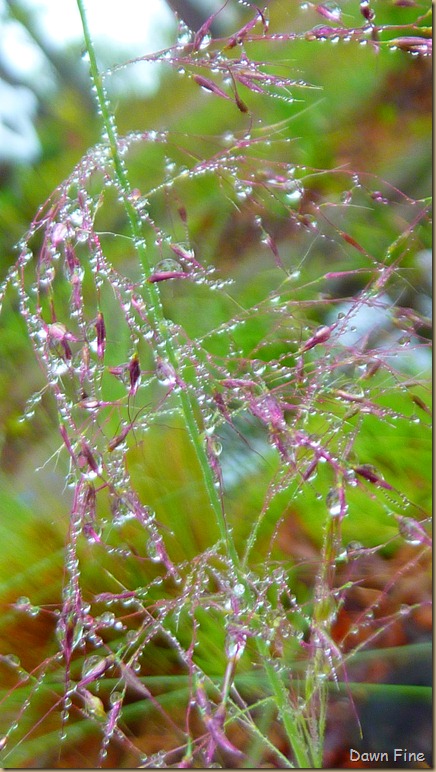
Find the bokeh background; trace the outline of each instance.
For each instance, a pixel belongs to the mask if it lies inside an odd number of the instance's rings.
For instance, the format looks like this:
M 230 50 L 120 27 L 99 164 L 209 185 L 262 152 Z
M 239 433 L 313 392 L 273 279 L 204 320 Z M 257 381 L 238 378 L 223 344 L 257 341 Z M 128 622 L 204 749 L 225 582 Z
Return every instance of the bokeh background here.
M 316 40 L 300 40 L 283 49 L 283 57 L 299 78 L 317 87 L 303 91 L 292 105 L 271 98 L 262 119 L 270 126 L 286 121 L 296 163 L 319 169 L 347 168 L 376 175 L 412 198 L 421 199 L 431 195 L 431 59 L 403 51 Z M 100 123 L 90 91 L 77 8 L 72 0 L 3 0 L 0 7 L 0 274 L 2 279 L 18 256 L 16 247 L 40 206 L 70 172 L 89 147 L 99 139 Z M 0 542 L 3 550 L 0 571 L 0 654 L 15 653 L 29 670 L 51 652 L 53 627 L 50 614 L 22 618 L 13 605 L 18 597 L 30 598 L 35 606 L 53 603 L 62 582 L 63 549 L 71 494 L 65 487 L 66 460 L 58 456 L 59 441 L 51 402 L 43 398 L 34 415 L 23 421 L 28 399 L 44 386 L 15 299 L 9 295 L 0 320 Z M 117 71 L 107 80 L 120 131 L 169 129 L 201 136 L 241 130 L 248 119 L 159 64 L 139 62 Z M 176 36 L 175 10 L 194 30 L 221 4 L 197 0 L 103 2 L 88 0 L 89 22 L 103 70 L 172 44 Z M 192 205 L 195 236 L 219 271 L 239 282 L 245 303 L 259 291 L 252 277 L 260 266 L 248 220 L 217 208 L 213 189 L 204 184 Z M 361 659 L 362 680 L 426 687 L 430 683 L 430 616 L 423 608 L 408 625 L 396 625 L 384 645 L 398 652 L 382 660 Z M 392 742 L 430 747 L 430 718 L 428 698 L 405 688 L 401 700 L 385 691 L 364 693 L 362 716 L 368 742 L 377 748 L 386 733 L 395 732 Z M 430 497 L 430 441 L 419 424 L 404 438 L 391 430 L 380 441 L 391 454 L 396 485 L 426 508 Z M 431 315 L 431 246 L 428 233 L 421 233 L 422 244 L 413 259 L 407 305 L 426 317 Z M 271 25 L 299 32 L 324 22 L 312 4 L 270 0 Z M 191 452 L 182 442 L 173 451 L 166 482 L 146 489 L 156 507 L 166 495 L 174 508 Z M 397 588 L 392 608 L 430 598 L 429 563 L 422 559 Z M 373 4 L 383 24 L 406 24 L 419 18 L 427 30 L 429 3 L 381 1 Z M 286 549 L 311 559 L 317 546 L 317 515 L 301 518 L 282 536 Z M 211 26 L 214 36 L 225 36 L 249 19 L 249 6 L 229 2 Z M 326 742 L 331 764 L 344 765 L 345 702 L 335 704 L 337 719 Z M 162 159 L 154 147 L 139 152 L 132 170 L 139 185 L 146 174 L 148 183 L 162 175 Z M 19 746 L 12 766 L 50 766 L 52 746 L 42 740 L 37 746 Z M 145 475 L 155 481 L 167 441 L 162 427 L 149 437 L 154 449 Z M 396 552 L 381 564 L 379 555 L 368 566 L 368 577 L 375 569 L 389 578 L 410 555 Z M 355 532 L 350 524 L 348 537 L 370 542 L 379 539 L 378 527 L 370 518 L 361 518 Z M 338 195 L 333 177 L 320 177 L 311 192 L 314 199 Z M 339 5 L 346 25 L 361 24 L 358 1 L 344 0 Z M 362 236 L 369 244 L 386 225 L 384 212 L 378 221 L 361 222 Z M 405 364 L 413 374 L 428 373 L 430 361 L 426 350 Z M 202 330 L 202 316 L 215 312 L 200 297 L 192 329 Z M 185 297 L 176 293 L 167 300 L 181 316 L 186 315 Z M 250 488 L 254 508 L 263 496 L 262 485 Z M 80 752 L 64 759 L 64 766 L 80 765 Z M 110 213 L 105 224 L 108 231 L 117 229 Z M 119 264 L 123 261 L 122 247 L 114 246 Z M 375 437 L 362 437 L 362 445 L 372 446 Z M 158 743 L 158 729 L 149 743 Z M 289 233 L 276 233 L 285 242 Z M 38 720 L 30 712 L 29 725 Z M 337 287 L 344 296 L 350 288 Z M 7 726 L 9 714 L 0 721 Z

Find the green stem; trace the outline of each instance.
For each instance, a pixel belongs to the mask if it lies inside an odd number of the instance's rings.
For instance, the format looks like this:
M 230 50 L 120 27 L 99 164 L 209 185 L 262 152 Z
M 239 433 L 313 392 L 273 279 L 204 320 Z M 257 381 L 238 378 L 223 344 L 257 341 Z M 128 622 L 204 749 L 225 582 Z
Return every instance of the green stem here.
M 320 642 L 314 644 L 315 650 L 307 668 L 305 689 L 308 712 L 312 719 L 312 739 L 314 755 L 314 766 L 322 766 L 323 747 L 326 717 L 328 678 L 331 674 L 331 661 L 326 656 L 325 649 L 330 638 L 331 624 L 336 611 L 332 591 L 334 584 L 335 565 L 334 561 L 340 537 L 340 521 L 329 516 L 324 531 L 320 572 L 317 579 L 314 591 L 313 632 L 320 637 Z M 316 727 L 313 719 L 316 715 Z
M 89 58 L 91 75 L 104 128 L 117 181 L 124 195 L 124 205 L 139 258 L 146 277 L 152 273 L 142 233 L 142 224 L 141 219 L 130 198 L 131 190 L 127 171 L 119 153 L 115 121 L 98 66 L 93 42 L 89 29 L 83 0 L 76 0 L 82 23 L 85 43 Z M 239 575 L 239 557 L 232 537 L 228 529 L 222 509 L 221 501 L 214 483 L 214 477 L 207 458 L 189 394 L 182 390 L 180 394 L 181 406 L 185 421 L 186 428 L 200 465 L 208 495 L 215 515 L 221 538 L 225 544 L 235 570 Z M 178 368 L 177 356 L 166 326 L 159 290 L 156 284 L 145 282 L 144 293 L 152 322 L 159 335 L 163 339 L 168 360 L 176 372 Z
M 268 647 L 265 641 L 258 639 L 257 646 L 259 653 L 263 656 L 265 670 L 271 687 L 273 692 L 279 715 L 285 729 L 286 734 L 294 754 L 298 767 L 302 769 L 309 769 L 313 767 L 311 748 L 305 740 L 300 725 L 300 721 L 305 719 L 297 715 L 296 710 L 293 710 L 289 704 L 288 692 L 284 684 L 280 673 L 276 671 L 269 657 Z
M 146 276 L 151 275 L 151 269 L 142 235 L 142 224 L 141 219 L 130 198 L 131 189 L 126 169 L 119 153 L 116 127 L 97 62 L 93 43 L 89 29 L 83 0 L 76 0 L 82 23 L 85 43 L 89 58 L 91 75 L 93 82 L 117 182 L 124 195 L 124 205 L 139 258 Z M 242 570 L 240 560 L 231 534 L 228 529 L 212 471 L 210 467 L 189 394 L 185 390 L 180 390 L 180 401 L 187 431 L 198 459 L 207 491 L 223 543 L 224 543 L 236 577 L 245 586 L 245 598 L 248 605 L 252 605 L 251 592 Z M 300 769 L 312 767 L 310 749 L 305 742 L 294 711 L 289 704 L 287 692 L 280 676 L 269 661 L 268 646 L 262 638 L 258 636 L 257 643 L 258 652 L 263 660 L 268 679 L 289 741 Z M 168 332 L 157 284 L 145 282 L 144 291 L 151 319 L 156 331 L 163 340 L 168 360 L 176 372 L 178 368 L 176 352 Z

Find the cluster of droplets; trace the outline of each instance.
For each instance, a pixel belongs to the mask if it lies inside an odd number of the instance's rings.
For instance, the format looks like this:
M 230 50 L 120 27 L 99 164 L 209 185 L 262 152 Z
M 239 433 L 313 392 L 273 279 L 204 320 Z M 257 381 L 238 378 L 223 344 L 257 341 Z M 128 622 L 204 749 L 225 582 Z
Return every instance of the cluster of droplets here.
M 328 633 L 348 587 L 334 590 L 334 563 L 351 562 L 366 551 L 358 541 L 342 547 L 341 520 L 352 515 L 352 494 L 364 492 L 372 506 L 382 495 L 387 506 L 414 513 L 413 508 L 376 467 L 353 453 L 364 420 L 395 421 L 409 417 L 373 399 L 370 380 L 385 372 L 385 395 L 398 388 L 402 375 L 387 361 L 383 343 L 369 342 L 365 331 L 356 339 L 360 310 L 389 309 L 393 304 L 384 292 L 392 274 L 380 259 L 367 254 L 354 237 L 326 219 L 326 208 L 303 204 L 315 171 L 269 158 L 276 147 L 287 149 L 287 140 L 272 144 L 265 134 L 225 132 L 213 157 L 191 163 L 189 142 L 182 162 L 168 155 L 171 136 L 167 131 L 147 131 L 116 138 L 124 162 L 136 144 L 160 143 L 164 151 L 164 180 L 146 190 L 123 190 L 115 179 L 106 140 L 91 150 L 36 218 L 20 248 L 18 270 L 7 277 L 20 294 L 21 308 L 59 414 L 63 446 L 70 464 L 68 484 L 74 494 L 65 562 L 65 585 L 55 631 L 67 673 L 61 712 L 63 738 L 75 697 L 81 697 L 83 713 L 104 729 L 98 762 L 103 765 L 112 739 L 133 750 L 119 727 L 126 683 L 149 697 L 139 678 L 147 645 L 162 637 L 198 688 L 191 697 L 210 733 L 210 746 L 230 754 L 235 753 L 223 730 L 224 720 L 243 722 L 240 706 L 228 696 L 238 665 L 255 657 L 254 637 L 266 644 L 266 661 L 284 678 L 287 653 L 323 652 L 319 680 L 337 679 L 340 654 Z M 187 395 L 195 406 L 198 432 L 224 510 L 241 481 L 223 473 L 231 435 L 244 447 L 238 458 L 251 456 L 279 466 L 247 539 L 246 566 L 276 499 L 285 493 L 296 507 L 309 489 L 323 510 L 330 577 L 318 591 L 326 613 L 314 625 L 309 607 L 299 603 L 291 588 L 291 578 L 279 561 L 239 575 L 219 544 L 197 556 L 190 564 L 176 565 L 171 557 L 171 537 L 134 489 L 127 462 L 129 449 L 146 443 L 149 423 L 172 417 L 177 395 Z M 152 297 L 160 305 L 168 285 L 188 294 L 191 283 L 223 293 L 230 286 L 191 246 L 186 212 L 179 206 L 176 219 L 184 238 L 170 236 L 152 220 L 150 202 L 173 196 L 205 175 L 230 183 L 228 197 L 238 212 L 253 207 L 251 224 L 279 279 L 257 304 L 243 308 L 193 341 L 180 325 L 165 317 L 158 325 L 149 309 Z M 225 51 L 215 50 L 207 28 L 197 37 L 181 24 L 176 47 L 158 57 L 186 73 L 211 97 L 232 101 L 243 115 L 248 111 L 237 90 L 293 101 L 288 90 L 307 86 L 304 82 L 276 76 L 268 63 L 250 61 L 244 52 L 230 63 Z M 272 212 L 306 234 L 310 248 L 320 239 L 347 255 L 357 251 L 365 274 L 380 268 L 372 287 L 363 289 L 340 313 L 328 293 L 309 300 L 297 282 L 305 268 L 305 259 L 296 269 L 270 223 Z M 144 232 L 138 239 L 118 233 L 137 254 L 153 253 L 148 265 L 143 262 L 134 281 L 112 264 L 96 226 L 98 211 L 112 196 L 134 207 Z M 94 609 L 82 590 L 83 554 L 103 552 L 116 582 L 118 565 L 134 565 L 142 580 L 144 564 L 151 570 L 142 587 L 96 594 Z M 225 673 L 220 687 L 200 669 L 197 611 L 213 618 L 224 635 Z M 418 516 L 394 515 L 399 535 L 409 546 L 427 548 L 431 541 Z M 354 176 L 336 207 L 348 214 L 362 190 L 376 206 L 390 202 L 385 190 L 364 191 L 360 177 Z M 371 32 L 371 20 L 363 7 L 365 33 L 321 26 L 306 33 L 309 40 L 347 41 Z M 115 669 L 120 682 L 105 704 L 94 692 Z M 338 25 L 342 13 L 335 3 L 324 3 L 314 9 L 327 21 Z M 248 41 L 252 30 L 268 26 L 260 11 L 254 26 L 246 26 L 234 36 L 234 47 Z M 26 596 L 16 599 L 15 611 L 35 618 L 41 611 Z M 264 327 L 245 352 L 237 342 L 249 336 L 253 319 Z M 141 759 L 142 766 L 165 767 L 169 756 L 163 753 Z M 31 419 L 42 393 L 29 399 L 24 414 Z M 213 354 L 215 341 L 227 339 L 227 354 Z M 283 515 L 270 540 L 269 558 L 279 538 Z M 43 668 L 30 693 L 35 696 L 47 674 Z M 70 289 L 68 302 L 57 299 L 63 281 Z M 78 659 L 83 660 L 77 680 L 69 672 Z M 214 766 L 211 749 L 198 756 Z M 121 640 L 115 654 L 104 641 Z M 191 641 L 185 641 L 184 619 L 188 618 Z M 88 192 L 98 178 L 101 183 L 97 196 Z M 319 282 L 341 279 L 334 270 Z M 279 338 L 283 352 L 269 354 Z M 174 343 L 175 359 L 168 354 L 168 338 Z M 359 268 L 342 272 L 359 279 Z M 19 716 L 30 706 L 29 695 Z M 211 78 L 200 74 L 206 66 Z

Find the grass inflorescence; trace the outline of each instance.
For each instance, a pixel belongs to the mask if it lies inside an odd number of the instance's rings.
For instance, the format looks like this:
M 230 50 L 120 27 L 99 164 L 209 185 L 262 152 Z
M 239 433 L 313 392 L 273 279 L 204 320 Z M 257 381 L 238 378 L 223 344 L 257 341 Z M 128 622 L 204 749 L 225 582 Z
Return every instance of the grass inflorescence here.
M 416 299 L 423 281 L 419 260 L 429 245 L 429 203 L 368 172 L 304 165 L 289 129 L 293 121 L 264 122 L 262 105 L 273 99 L 287 106 L 314 89 L 284 64 L 284 44 L 364 43 L 376 52 L 392 48 L 417 56 L 428 55 L 428 39 L 420 30 L 425 14 L 406 25 L 377 26 L 368 3 L 360 3 L 361 22 L 348 26 L 332 3 L 311 8 L 324 22 L 303 32 L 276 31 L 258 8 L 238 31 L 217 40 L 209 35 L 214 16 L 195 34 L 180 25 L 177 44 L 145 59 L 174 68 L 190 84 L 192 101 L 216 100 L 234 114 L 231 130 L 200 135 L 166 128 L 119 132 L 107 85 L 112 73 L 100 73 L 82 0 L 78 0 L 94 93 L 101 118 L 102 136 L 41 208 L 21 242 L 19 257 L 3 288 L 12 284 L 45 382 L 29 400 L 25 412 L 30 420 L 42 401 L 58 427 L 59 441 L 54 457 L 65 479 L 65 500 L 71 502 L 68 524 L 57 538 L 64 555 L 52 569 L 57 579 L 41 603 L 21 595 L 10 606 L 28 628 L 43 618 L 48 642 L 40 661 L 25 663 L 9 652 L 1 656 L 8 684 L 3 693 L 2 764 L 20 767 L 37 758 L 49 766 L 201 767 L 222 766 L 322 767 L 325 763 L 325 736 L 336 719 L 335 694 L 346 700 L 358 732 L 360 726 L 355 694 L 359 673 L 352 670 L 368 650 L 396 646 L 391 631 L 428 606 L 429 595 L 393 599 L 393 589 L 428 566 L 430 541 L 423 469 L 429 420 L 429 324 Z

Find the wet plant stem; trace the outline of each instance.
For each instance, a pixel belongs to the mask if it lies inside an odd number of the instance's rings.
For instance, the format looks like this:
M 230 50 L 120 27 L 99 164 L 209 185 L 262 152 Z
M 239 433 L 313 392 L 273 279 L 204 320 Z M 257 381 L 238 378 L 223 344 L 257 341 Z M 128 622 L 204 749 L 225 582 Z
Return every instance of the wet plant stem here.
M 132 235 L 145 276 L 150 276 L 151 269 L 142 232 L 142 221 L 131 200 L 131 189 L 126 169 L 119 152 L 116 127 L 113 115 L 98 66 L 94 47 L 87 20 L 83 0 L 76 0 L 82 22 L 85 44 L 89 59 L 91 76 L 118 185 L 123 195 L 123 203 L 130 226 Z M 236 580 L 242 583 L 245 589 L 244 598 L 248 606 L 253 606 L 252 596 L 232 535 L 227 526 L 220 498 L 204 445 L 202 434 L 198 427 L 190 397 L 186 390 L 180 389 L 179 396 L 185 425 L 199 462 L 206 488 L 223 544 L 230 559 Z M 256 637 L 256 645 L 263 662 L 279 716 L 283 724 L 298 767 L 309 768 L 315 766 L 311 738 L 306 729 L 304 715 L 297 715 L 289 701 L 288 690 L 283 681 L 281 674 L 276 671 L 270 659 L 269 646 L 260 635 Z M 157 284 L 145 282 L 144 294 L 151 321 L 158 336 L 162 338 L 168 360 L 176 372 L 178 364 L 175 350 L 167 328 Z
M 117 138 L 117 132 L 113 115 L 98 66 L 93 42 L 89 29 L 83 0 L 76 0 L 81 18 L 86 48 L 89 57 L 90 71 L 115 173 L 118 185 L 123 193 L 123 203 L 129 222 L 133 239 L 146 278 L 152 273 L 143 237 L 141 220 L 130 198 L 131 189 L 126 168 L 120 156 Z M 190 398 L 186 391 L 181 390 L 179 395 L 183 414 L 187 431 L 196 453 L 212 508 L 214 512 L 221 537 L 239 580 L 243 581 L 240 575 L 239 558 L 232 536 L 227 527 L 220 500 L 202 441 L 201 434 L 198 428 Z M 168 333 L 158 287 L 153 283 L 144 282 L 144 293 L 148 311 L 154 327 L 163 340 L 167 356 L 172 367 L 177 371 L 177 357 L 170 337 Z

